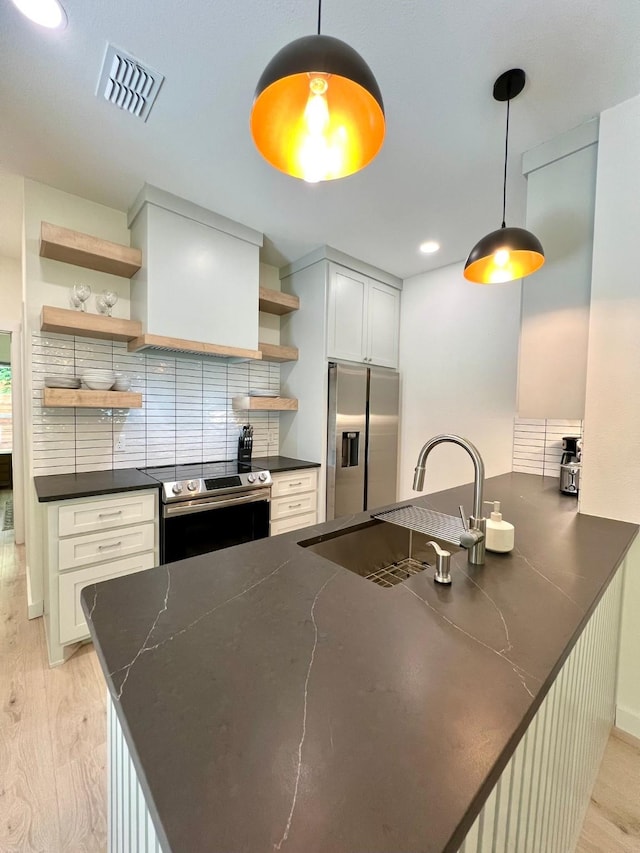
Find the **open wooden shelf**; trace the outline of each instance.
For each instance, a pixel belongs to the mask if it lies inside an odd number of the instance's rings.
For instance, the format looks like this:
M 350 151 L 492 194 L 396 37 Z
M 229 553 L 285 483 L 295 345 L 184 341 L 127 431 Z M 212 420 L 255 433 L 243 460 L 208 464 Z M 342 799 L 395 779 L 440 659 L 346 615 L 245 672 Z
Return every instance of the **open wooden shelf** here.
M 142 326 L 140 322 L 118 318 L 50 306 L 43 306 L 41 314 L 41 331 L 55 332 L 65 334 L 83 336 L 110 340 L 129 341 L 142 335 Z
M 102 272 L 130 278 L 139 270 L 142 264 L 142 255 L 140 250 L 89 235 L 43 221 L 41 225 L 40 256 L 47 258 Z
M 136 352 L 150 350 L 168 351 L 241 360 L 262 360 L 262 355 L 260 351 L 229 346 L 149 334 L 144 334 L 129 341 L 128 352 Z
M 299 309 L 299 297 L 282 292 L 260 287 L 259 290 L 259 310 L 270 314 L 279 315 L 283 315 Z
M 282 363 L 285 362 L 298 361 L 298 350 L 296 347 L 277 345 L 260 342 L 258 345 L 261 352 L 263 361 Z
M 104 391 L 79 389 L 43 388 L 43 407 L 105 408 L 142 408 L 142 394 L 133 392 Z
M 233 406 L 234 410 L 248 410 L 279 411 L 298 411 L 298 400 L 290 398 L 276 397 L 238 396 L 233 398 Z

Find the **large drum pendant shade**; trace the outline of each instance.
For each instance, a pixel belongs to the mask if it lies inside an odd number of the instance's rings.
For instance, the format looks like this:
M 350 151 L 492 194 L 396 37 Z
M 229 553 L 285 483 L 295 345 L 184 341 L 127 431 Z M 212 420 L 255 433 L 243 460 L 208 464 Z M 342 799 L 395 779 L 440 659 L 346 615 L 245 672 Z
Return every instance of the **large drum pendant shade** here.
M 272 166 L 292 176 L 313 182 L 337 179 L 355 173 L 370 163 L 379 152 L 385 136 L 385 119 L 382 98 L 377 82 L 369 66 L 355 50 L 339 39 L 324 35 L 312 35 L 295 40 L 280 50 L 266 67 L 257 85 L 250 121 L 252 137 L 260 153 Z

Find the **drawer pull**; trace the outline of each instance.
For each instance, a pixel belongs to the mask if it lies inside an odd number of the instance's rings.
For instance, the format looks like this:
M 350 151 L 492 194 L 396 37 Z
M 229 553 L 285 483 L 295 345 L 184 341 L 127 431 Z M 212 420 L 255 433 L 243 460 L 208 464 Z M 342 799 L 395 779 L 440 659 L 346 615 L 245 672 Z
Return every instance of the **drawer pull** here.
M 117 541 L 119 542 L 109 544 L 101 545 L 98 546 L 98 551 L 102 551 L 114 548 L 120 547 L 123 543 L 121 541 Z
M 122 511 L 120 508 L 120 510 L 109 512 L 103 512 L 98 514 L 98 518 L 104 518 L 122 515 Z
M 298 481 L 300 482 L 290 483 L 289 482 L 289 487 L 296 487 L 301 486 L 303 485 L 302 481 Z
M 302 506 L 304 504 L 300 503 L 296 503 L 298 504 L 291 504 L 289 505 L 289 509 L 298 508 Z

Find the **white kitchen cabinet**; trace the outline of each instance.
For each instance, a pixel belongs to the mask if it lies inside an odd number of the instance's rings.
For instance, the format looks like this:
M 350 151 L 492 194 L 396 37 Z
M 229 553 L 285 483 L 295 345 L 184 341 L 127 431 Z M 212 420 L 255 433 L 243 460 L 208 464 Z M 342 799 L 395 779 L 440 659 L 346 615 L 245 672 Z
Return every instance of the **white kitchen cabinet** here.
M 58 532 L 60 537 L 70 536 L 120 527 L 124 525 L 135 524 L 154 520 L 155 504 L 155 494 L 133 492 L 125 495 L 119 495 L 115 501 L 112 496 L 100 500 L 92 499 L 85 501 L 70 501 L 60 505 L 58 512 Z
M 155 564 L 154 552 L 150 551 L 131 557 L 84 568 L 80 570 L 62 573 L 59 578 L 59 620 L 60 624 L 59 637 L 61 645 L 80 641 L 88 637 L 89 632 L 79 596 L 85 587 L 112 578 L 152 568 Z
M 45 546 L 46 570 L 45 621 L 50 664 L 55 665 L 64 662 L 81 642 L 89 638 L 89 632 L 80 603 L 81 592 L 87 586 L 114 577 L 148 569 L 159 563 L 159 497 L 156 489 L 131 492 L 53 502 L 46 505 Z
M 390 286 L 357 272 L 332 264 L 330 270 L 327 333 L 327 358 L 352 361 L 394 368 L 398 366 L 398 342 L 400 291 Z
M 368 361 L 378 366 L 398 368 L 399 327 L 400 305 L 400 293 L 397 289 L 371 279 L 369 284 L 368 295 L 367 323 L 368 335 L 367 349 Z
M 272 536 L 302 528 L 317 523 L 318 483 L 318 469 L 307 469 L 291 472 L 272 474 L 272 495 L 270 507 L 270 535 Z

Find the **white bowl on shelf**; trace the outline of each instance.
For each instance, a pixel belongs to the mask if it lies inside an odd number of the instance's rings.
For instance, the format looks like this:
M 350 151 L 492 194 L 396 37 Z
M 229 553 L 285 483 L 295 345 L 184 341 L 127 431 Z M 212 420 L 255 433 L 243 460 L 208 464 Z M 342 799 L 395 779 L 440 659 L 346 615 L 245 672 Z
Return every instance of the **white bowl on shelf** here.
M 275 390 L 265 389 L 249 389 L 249 397 L 276 397 L 280 396 L 280 392 Z
M 104 391 L 111 390 L 114 384 L 114 380 L 89 378 L 83 377 L 82 382 L 83 387 L 92 390 L 99 390 Z
M 50 388 L 79 389 L 81 380 L 80 378 L 72 376 L 64 376 L 44 376 L 44 383 L 45 387 Z

